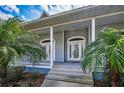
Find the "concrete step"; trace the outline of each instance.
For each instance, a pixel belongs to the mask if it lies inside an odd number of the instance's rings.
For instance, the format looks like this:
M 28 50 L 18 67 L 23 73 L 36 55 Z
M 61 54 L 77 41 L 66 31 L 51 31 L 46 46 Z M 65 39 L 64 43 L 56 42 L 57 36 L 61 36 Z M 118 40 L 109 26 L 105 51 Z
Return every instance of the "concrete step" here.
M 78 72 L 80 73 L 70 72 L 61 72 L 51 71 L 50 70 L 49 75 L 53 74 L 54 75 L 61 75 L 65 76 L 63 75 L 74 76 L 82 76 L 83 73 Z
M 85 76 L 74 76 L 62 75 L 58 75 L 50 74 L 45 77 L 45 78 L 49 80 L 56 80 L 60 81 L 71 82 L 83 84 L 87 84 L 92 85 L 93 83 L 92 79 L 86 78 L 88 76 L 83 75 Z
M 65 67 L 53 67 L 52 70 L 63 70 L 72 71 L 70 70 L 77 71 L 82 71 L 82 68 L 80 67 L 67 67 L 63 66 Z
M 76 72 L 83 72 L 83 70 L 81 69 L 76 69 L 64 68 L 56 68 L 58 69 L 54 68 L 53 67 L 52 71 L 61 71 L 66 72 L 64 71 Z
M 57 70 L 58 71 L 54 70 L 52 70 L 48 73 L 52 73 L 61 74 L 83 74 L 83 72 L 81 71 L 67 71 L 59 70 L 61 71 Z
M 62 71 L 51 71 L 50 70 L 49 75 L 56 75 L 67 76 L 71 76 L 84 77 L 87 79 L 92 79 L 92 77 L 88 74 L 84 74 L 81 72 L 70 72 L 64 71 L 66 72 Z
M 40 86 L 43 87 L 92 87 L 92 85 L 87 84 L 83 84 L 71 82 L 59 81 L 55 80 L 51 80 L 45 79 L 42 85 Z
M 64 72 L 49 72 L 49 75 L 54 75 L 58 76 L 56 75 L 63 76 L 68 76 L 72 77 L 70 76 L 74 77 L 73 76 L 77 77 L 82 78 L 82 77 L 86 79 L 92 79 L 92 78 L 89 74 L 77 73 Z

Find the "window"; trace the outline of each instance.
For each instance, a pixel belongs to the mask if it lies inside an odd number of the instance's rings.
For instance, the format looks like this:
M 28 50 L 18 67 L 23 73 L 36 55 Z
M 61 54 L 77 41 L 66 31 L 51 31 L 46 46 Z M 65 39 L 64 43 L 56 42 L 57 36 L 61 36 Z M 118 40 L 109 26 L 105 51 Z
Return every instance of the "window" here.
M 83 38 L 73 38 L 68 41 L 73 41 L 84 40 Z

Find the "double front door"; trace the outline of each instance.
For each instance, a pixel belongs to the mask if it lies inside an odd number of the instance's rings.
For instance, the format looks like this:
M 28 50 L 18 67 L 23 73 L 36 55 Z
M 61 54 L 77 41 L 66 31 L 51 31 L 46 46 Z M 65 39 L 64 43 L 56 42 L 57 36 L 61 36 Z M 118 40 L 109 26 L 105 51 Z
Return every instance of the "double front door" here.
M 78 61 L 82 59 L 80 58 L 83 58 L 84 44 L 81 42 L 72 42 L 68 44 L 68 61 Z

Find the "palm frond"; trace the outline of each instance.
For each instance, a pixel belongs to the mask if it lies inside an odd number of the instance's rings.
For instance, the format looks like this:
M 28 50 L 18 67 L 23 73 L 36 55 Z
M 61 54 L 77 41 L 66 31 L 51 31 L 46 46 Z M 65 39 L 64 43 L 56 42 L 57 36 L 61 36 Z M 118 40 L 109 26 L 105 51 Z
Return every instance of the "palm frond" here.
M 98 36 L 96 40 L 95 41 L 95 42 L 90 43 L 86 48 L 84 53 L 84 55 L 85 53 L 84 58 L 82 62 L 84 68 L 85 66 L 85 68 L 90 66 L 95 65 L 95 67 L 100 66 L 98 65 L 102 63 L 103 62 L 105 64 L 111 65 L 109 67 L 113 69 L 117 72 L 122 72 L 124 65 L 124 36 L 120 31 L 120 30 L 113 28 L 109 28 L 107 27 L 102 30 L 101 31 Z
M 21 24 L 20 26 L 20 20 L 16 18 L 12 18 L 6 21 L 1 22 L 0 25 L 0 64 L 9 64 L 11 61 L 12 63 L 16 62 L 17 59 L 23 57 L 23 55 L 26 55 L 30 57 L 30 62 L 34 63 L 37 62 L 41 62 L 42 59 L 46 57 L 45 51 L 44 53 L 42 46 L 38 43 L 40 42 L 37 42 L 39 38 L 38 36 L 33 33 L 29 32 L 30 31 L 25 31 L 25 30 Z

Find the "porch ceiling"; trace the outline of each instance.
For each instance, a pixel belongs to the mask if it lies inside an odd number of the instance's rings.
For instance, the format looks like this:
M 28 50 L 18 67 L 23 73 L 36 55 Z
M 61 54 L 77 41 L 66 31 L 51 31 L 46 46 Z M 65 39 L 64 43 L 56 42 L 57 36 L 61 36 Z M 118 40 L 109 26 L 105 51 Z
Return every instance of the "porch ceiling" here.
M 75 29 L 75 31 L 78 30 L 79 30 L 89 27 L 90 23 L 91 25 L 90 20 L 86 20 L 88 21 L 84 21 L 75 23 L 66 24 L 59 26 L 53 27 L 54 33 L 64 31 L 74 31 Z M 47 28 L 43 29 L 35 30 L 34 32 L 42 34 L 49 33 L 50 33 L 50 28 Z
M 86 20 L 88 21 L 83 21 L 72 23 L 67 24 L 63 24 L 59 26 L 53 27 L 54 31 L 54 32 L 67 31 L 82 30 L 80 29 L 89 28 L 87 27 L 91 26 L 91 20 Z M 118 15 L 111 16 L 107 17 L 101 18 L 96 19 L 96 26 L 103 25 L 111 24 L 120 22 L 124 22 L 124 14 L 120 14 Z M 49 28 L 41 29 L 43 28 L 36 30 L 34 32 L 43 34 L 47 33 L 51 33 L 49 31 Z

